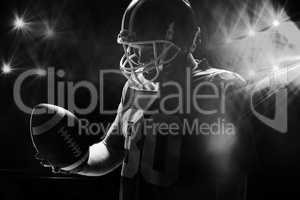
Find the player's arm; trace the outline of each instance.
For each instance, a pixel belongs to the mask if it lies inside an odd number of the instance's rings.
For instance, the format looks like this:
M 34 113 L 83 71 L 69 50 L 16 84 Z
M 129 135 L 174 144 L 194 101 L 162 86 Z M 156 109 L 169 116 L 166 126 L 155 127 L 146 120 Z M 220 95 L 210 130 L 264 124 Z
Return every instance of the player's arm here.
M 124 148 L 124 137 L 121 132 L 120 123 L 120 115 L 119 113 L 111 126 L 104 140 L 96 144 L 92 145 L 89 149 L 89 158 L 87 162 L 77 174 L 88 176 L 99 176 L 104 175 L 112 171 L 122 164 L 124 157 L 125 153 Z M 121 107 L 123 105 L 120 105 L 118 111 L 120 114 Z
M 124 139 L 119 127 L 120 121 L 120 111 L 114 122 L 107 133 L 104 140 L 96 144 L 89 146 L 78 133 L 79 129 L 79 122 L 75 115 L 68 111 L 58 106 L 47 104 L 40 104 L 33 109 L 30 122 L 30 126 L 31 138 L 34 146 L 37 151 L 36 157 L 40 162 L 42 166 L 51 168 L 54 173 L 79 174 L 89 176 L 99 176 L 107 173 L 119 166 L 123 159 L 124 155 Z M 73 121 L 74 126 L 69 126 L 68 121 Z M 119 110 L 123 107 L 119 106 Z
M 118 113 L 104 140 L 91 146 L 82 140 L 82 139 L 78 133 L 80 127 L 78 120 L 74 114 L 60 107 L 47 104 L 40 104 L 33 109 L 30 122 L 30 128 L 31 138 L 34 146 L 37 151 L 38 156 L 36 157 L 44 167 L 52 168 L 52 171 L 56 173 L 70 173 L 88 176 L 99 176 L 110 172 L 119 166 L 122 162 L 125 156 L 124 145 L 124 137 L 121 130 L 121 117 L 123 109 L 123 95 L 118 109 Z M 74 121 L 74 126 L 69 126 L 68 121 Z M 127 83 L 123 90 L 123 94 L 126 94 Z
M 123 110 L 123 105 L 125 105 L 125 101 L 128 90 L 129 84 L 127 81 L 123 88 L 121 102 L 118 108 L 118 113 L 106 136 L 104 140 L 96 144 L 92 145 L 89 149 L 89 158 L 82 170 L 76 174 L 88 176 L 99 176 L 104 175 L 112 171 L 122 164 L 122 162 L 125 156 L 125 152 L 124 145 L 125 140 L 124 136 L 121 131 L 121 117 Z

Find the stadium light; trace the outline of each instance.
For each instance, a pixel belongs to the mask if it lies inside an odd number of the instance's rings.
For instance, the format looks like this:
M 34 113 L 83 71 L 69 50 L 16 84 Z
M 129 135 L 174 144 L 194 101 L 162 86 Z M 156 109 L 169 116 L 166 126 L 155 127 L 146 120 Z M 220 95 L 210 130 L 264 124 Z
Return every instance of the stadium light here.
M 1 70 L 3 74 L 7 74 L 11 73 L 13 69 L 12 70 L 12 66 L 8 63 L 3 62 L 1 69 Z
M 43 34 L 44 39 L 53 39 L 56 35 L 55 27 L 52 25 L 51 25 L 49 21 L 44 21 Z
M 29 29 L 29 27 L 30 23 L 25 21 L 24 17 L 20 16 L 16 14 L 14 19 L 13 22 L 13 30 L 22 31 L 28 31 Z
M 275 72 L 280 70 L 280 67 L 277 65 L 273 65 L 272 68 L 273 71 Z
M 275 19 L 272 24 L 274 27 L 278 27 L 280 25 L 280 21 L 276 19 Z
M 256 34 L 256 32 L 252 29 L 251 28 L 248 32 L 248 36 L 250 37 L 254 37 Z

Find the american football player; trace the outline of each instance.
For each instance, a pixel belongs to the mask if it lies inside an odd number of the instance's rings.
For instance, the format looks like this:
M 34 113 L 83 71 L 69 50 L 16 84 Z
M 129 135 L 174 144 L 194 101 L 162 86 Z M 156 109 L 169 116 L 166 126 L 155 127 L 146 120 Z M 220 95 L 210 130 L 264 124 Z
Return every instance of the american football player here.
M 91 146 L 89 150 L 89 158 L 76 173 L 87 176 L 100 176 L 108 173 L 122 165 L 121 177 L 120 200 L 201 199 L 245 199 L 246 176 L 245 171 L 245 147 L 243 138 L 245 126 L 243 125 L 244 101 L 243 88 L 246 83 L 238 74 L 220 69 L 210 68 L 206 60 L 196 60 L 192 55 L 201 41 L 201 30 L 198 26 L 190 3 L 186 0 L 133 0 L 125 11 L 122 22 L 121 31 L 118 37 L 118 43 L 124 47 L 124 55 L 121 60 L 120 67 L 121 71 L 128 80 L 124 87 L 117 115 L 104 140 Z

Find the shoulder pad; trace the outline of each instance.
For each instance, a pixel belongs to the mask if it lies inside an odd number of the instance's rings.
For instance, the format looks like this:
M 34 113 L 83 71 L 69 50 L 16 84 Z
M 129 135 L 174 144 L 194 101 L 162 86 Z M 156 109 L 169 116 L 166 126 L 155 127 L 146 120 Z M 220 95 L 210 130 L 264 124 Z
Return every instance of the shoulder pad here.
M 238 86 L 243 87 L 247 85 L 247 83 L 245 79 L 238 74 L 233 72 L 221 69 L 211 68 L 203 71 L 199 70 L 195 70 L 193 73 L 193 77 L 195 81 L 219 81 L 232 82 L 236 84 Z

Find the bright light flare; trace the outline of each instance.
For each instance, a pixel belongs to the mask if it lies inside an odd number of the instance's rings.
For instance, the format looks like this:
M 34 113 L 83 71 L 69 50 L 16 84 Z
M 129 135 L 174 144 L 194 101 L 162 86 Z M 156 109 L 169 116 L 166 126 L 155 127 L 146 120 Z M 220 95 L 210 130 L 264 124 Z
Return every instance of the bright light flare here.
M 55 37 L 55 32 L 54 28 L 50 27 L 46 27 L 45 31 L 44 32 L 44 37 L 48 39 L 50 39 Z
M 19 29 L 20 29 L 24 28 L 26 24 L 23 18 L 21 18 L 17 16 L 15 20 L 14 21 L 14 28 L 18 30 Z
M 213 38 L 226 38 L 222 39 L 225 44 L 229 44 L 226 40 L 228 37 L 233 39 L 235 41 L 241 40 L 256 36 L 258 37 L 268 30 L 273 28 L 277 28 L 290 20 L 285 11 L 284 8 L 277 8 L 271 1 L 267 0 L 255 6 L 252 5 L 252 3 L 242 3 L 233 10 L 228 11 L 226 17 L 224 14 L 223 8 L 219 8 L 216 12 L 220 22 L 218 25 L 218 30 L 214 33 L 216 34 Z M 215 40 L 210 42 L 214 44 L 214 41 L 218 41 L 220 40 Z M 251 10 L 251 14 L 247 11 Z
M 252 29 L 251 28 L 248 32 L 248 36 L 250 37 L 254 37 L 256 34 L 256 32 Z
M 55 33 L 53 29 L 50 28 L 45 31 L 45 36 L 48 38 L 50 38 L 54 37 Z
M 256 72 L 254 70 L 250 70 L 248 71 L 248 75 L 250 78 L 254 78 L 256 76 Z
M 232 43 L 234 41 L 232 39 L 228 37 L 228 38 L 225 39 L 225 43 L 228 44 Z
M 47 75 L 47 71 L 44 69 L 40 68 L 36 68 L 35 71 L 36 75 L 40 77 L 43 77 Z
M 27 21 L 24 17 L 25 16 L 20 16 L 16 14 L 15 15 L 13 22 L 13 30 L 27 32 L 30 30 L 30 22 Z
M 13 70 L 11 65 L 12 64 L 3 62 L 1 69 L 2 73 L 5 74 L 10 74 L 12 71 Z
M 52 39 L 56 37 L 56 31 L 54 26 L 49 23 L 51 22 L 45 21 L 44 24 L 43 37 L 46 39 Z
M 276 19 L 275 19 L 272 24 L 275 28 L 276 27 L 280 26 L 280 21 Z
M 273 65 L 272 68 L 273 71 L 276 72 L 280 70 L 280 67 L 277 65 Z

